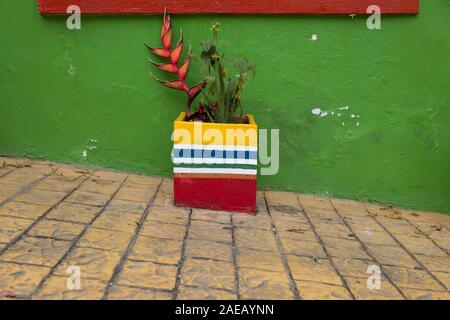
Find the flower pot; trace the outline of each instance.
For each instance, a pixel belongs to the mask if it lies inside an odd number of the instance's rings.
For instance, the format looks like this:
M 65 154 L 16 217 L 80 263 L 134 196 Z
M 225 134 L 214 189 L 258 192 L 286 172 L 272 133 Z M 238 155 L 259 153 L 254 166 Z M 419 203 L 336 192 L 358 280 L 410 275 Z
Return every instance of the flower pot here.
M 254 214 L 256 207 L 256 184 L 257 162 L 257 126 L 252 115 L 246 115 L 248 124 L 235 124 L 190 122 L 184 121 L 185 113 L 181 113 L 174 123 L 174 147 L 173 151 L 174 175 L 174 205 L 181 206 L 226 211 L 243 212 Z

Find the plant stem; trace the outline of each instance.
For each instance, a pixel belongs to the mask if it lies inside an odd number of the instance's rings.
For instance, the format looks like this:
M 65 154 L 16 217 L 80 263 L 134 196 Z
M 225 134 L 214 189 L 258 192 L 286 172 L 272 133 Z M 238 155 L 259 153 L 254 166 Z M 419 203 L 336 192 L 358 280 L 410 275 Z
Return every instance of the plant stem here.
M 185 114 L 186 112 L 186 118 L 190 117 L 191 115 L 190 109 L 191 105 L 191 101 L 188 96 L 187 100 Z

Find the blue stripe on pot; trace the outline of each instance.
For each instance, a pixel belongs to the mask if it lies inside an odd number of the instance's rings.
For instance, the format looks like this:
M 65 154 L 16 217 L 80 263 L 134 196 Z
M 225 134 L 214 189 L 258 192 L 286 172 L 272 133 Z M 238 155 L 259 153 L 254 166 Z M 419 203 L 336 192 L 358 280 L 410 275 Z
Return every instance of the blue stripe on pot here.
M 257 151 L 241 150 L 218 150 L 210 149 L 206 150 L 198 149 L 191 149 L 185 148 L 187 149 L 173 148 L 173 156 L 176 158 L 200 158 L 231 159 L 248 159 L 257 160 Z

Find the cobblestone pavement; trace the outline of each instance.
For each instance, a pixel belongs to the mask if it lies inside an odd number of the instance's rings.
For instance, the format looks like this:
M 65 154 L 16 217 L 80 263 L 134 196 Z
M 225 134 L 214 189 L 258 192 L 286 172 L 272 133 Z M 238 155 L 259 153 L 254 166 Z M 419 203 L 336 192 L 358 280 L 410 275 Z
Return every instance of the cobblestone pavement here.
M 259 214 L 255 217 L 242 214 L 172 207 L 172 180 L 101 170 L 90 170 L 67 165 L 0 157 L 0 299 L 385 299 L 450 299 L 450 216 L 427 212 L 418 212 L 352 201 L 320 198 L 301 194 L 267 191 L 258 193 Z M 376 289 L 378 274 L 381 288 Z M 81 283 L 76 282 L 80 274 Z

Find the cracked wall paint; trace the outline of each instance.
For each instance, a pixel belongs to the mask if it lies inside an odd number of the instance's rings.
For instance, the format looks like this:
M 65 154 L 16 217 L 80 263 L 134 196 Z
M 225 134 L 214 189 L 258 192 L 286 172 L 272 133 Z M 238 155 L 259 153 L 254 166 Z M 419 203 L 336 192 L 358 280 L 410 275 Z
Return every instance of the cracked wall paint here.
M 90 138 L 87 143 L 85 148 L 82 152 L 82 158 L 85 162 L 86 161 L 88 160 L 88 156 L 92 154 L 96 149 L 97 151 L 97 139 L 93 138 Z
M 349 117 L 352 119 L 357 120 L 355 121 L 350 122 L 358 127 L 360 126 L 360 122 L 359 120 L 360 116 L 361 115 L 352 113 L 348 116 L 347 111 L 352 107 L 348 106 L 343 106 L 345 107 L 340 107 L 332 109 L 326 110 L 321 109 L 323 108 L 317 107 L 313 108 L 311 111 L 312 114 L 321 118 L 328 116 L 332 117 L 337 117 L 341 119 L 345 117 Z M 343 126 L 345 125 L 345 121 L 340 122 Z M 337 112 L 338 109 L 341 112 Z
M 421 1 L 421 13 L 416 16 L 383 16 L 383 30 L 367 30 L 365 16 L 227 16 L 176 16 L 174 28 L 182 28 L 196 51 L 200 42 L 210 39 L 210 22 L 215 19 L 221 20 L 223 47 L 229 57 L 246 57 L 258 66 L 257 79 L 250 79 L 243 97 L 245 111 L 254 114 L 260 128 L 280 129 L 280 172 L 275 176 L 258 178 L 259 187 L 295 191 L 346 198 L 381 201 L 419 209 L 450 211 L 449 128 L 450 110 L 450 85 L 446 66 L 450 65 L 450 8 L 447 0 Z M 170 137 L 173 120 L 184 107 L 184 98 L 157 85 L 149 79 L 144 42 L 155 43 L 159 42 L 160 16 L 84 17 L 82 30 L 67 30 L 65 16 L 43 17 L 36 14 L 36 1 L 3 1 L 0 6 L 0 75 L 0 154 L 87 164 L 164 176 L 171 176 Z M 189 78 L 193 84 L 201 80 L 198 62 L 193 61 Z M 97 150 L 88 150 L 87 141 L 93 138 L 99 140 Z M 311 114 L 315 107 L 327 112 L 325 116 Z M 83 160 L 82 151 L 87 151 L 88 161 Z M 349 105 L 349 110 L 335 109 Z M 312 35 L 317 35 L 317 41 L 312 41 Z

